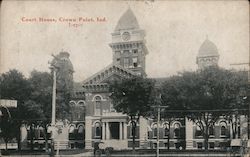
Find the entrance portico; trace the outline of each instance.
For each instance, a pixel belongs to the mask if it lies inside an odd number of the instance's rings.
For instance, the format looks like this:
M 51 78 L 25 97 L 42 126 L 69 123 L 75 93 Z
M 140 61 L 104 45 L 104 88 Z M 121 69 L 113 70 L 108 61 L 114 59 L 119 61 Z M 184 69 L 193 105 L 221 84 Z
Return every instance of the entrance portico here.
M 113 147 L 115 149 L 124 149 L 128 147 L 127 138 L 127 116 L 124 115 L 120 113 L 112 113 L 112 116 L 111 114 L 107 115 L 103 115 L 101 120 L 102 122 L 102 142 L 104 142 L 105 146 L 109 147 Z

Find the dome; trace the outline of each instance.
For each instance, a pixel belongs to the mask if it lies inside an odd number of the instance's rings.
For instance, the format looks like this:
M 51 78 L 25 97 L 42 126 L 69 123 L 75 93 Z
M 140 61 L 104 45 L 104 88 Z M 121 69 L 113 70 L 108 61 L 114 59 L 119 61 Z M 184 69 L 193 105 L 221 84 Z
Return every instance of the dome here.
M 137 20 L 134 14 L 130 8 L 121 16 L 121 18 L 119 20 L 115 29 L 115 31 L 117 31 L 129 29 L 139 29 L 139 25 Z
M 215 56 L 219 56 L 218 50 L 215 44 L 209 40 L 207 39 L 206 39 L 201 46 L 199 50 L 198 56 L 196 57 L 204 57 Z

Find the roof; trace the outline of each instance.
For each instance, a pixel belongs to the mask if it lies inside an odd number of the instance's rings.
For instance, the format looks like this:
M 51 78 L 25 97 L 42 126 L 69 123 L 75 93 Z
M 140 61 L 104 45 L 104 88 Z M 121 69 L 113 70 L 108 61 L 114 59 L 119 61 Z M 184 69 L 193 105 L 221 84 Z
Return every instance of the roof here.
M 137 20 L 133 12 L 129 7 L 126 12 L 122 15 L 117 24 L 115 30 L 116 31 L 131 29 L 139 29 L 139 25 Z
M 218 50 L 215 44 L 209 40 L 207 38 L 202 44 L 199 50 L 199 52 L 197 56 L 198 57 L 206 57 L 215 56 L 219 56 Z
M 100 84 L 104 83 L 105 84 L 103 81 L 107 80 L 109 77 L 115 74 L 120 76 L 121 77 L 125 78 L 129 78 L 133 76 L 136 76 L 136 73 L 128 69 L 126 69 L 121 66 L 117 64 L 111 63 L 113 64 L 111 64 L 104 68 L 100 71 L 88 78 L 82 82 L 83 85 L 94 84 Z

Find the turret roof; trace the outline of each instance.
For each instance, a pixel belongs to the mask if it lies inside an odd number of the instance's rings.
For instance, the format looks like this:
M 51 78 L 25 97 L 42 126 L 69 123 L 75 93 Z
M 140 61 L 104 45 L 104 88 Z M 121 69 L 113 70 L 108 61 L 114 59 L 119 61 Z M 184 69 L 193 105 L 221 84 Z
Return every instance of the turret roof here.
M 133 12 L 129 7 L 126 12 L 122 15 L 117 24 L 115 30 L 116 31 L 131 29 L 139 29 L 139 25 L 137 20 Z
M 196 57 L 204 57 L 215 56 L 219 56 L 218 50 L 215 44 L 209 40 L 207 38 L 202 44 L 199 50 L 198 56 Z

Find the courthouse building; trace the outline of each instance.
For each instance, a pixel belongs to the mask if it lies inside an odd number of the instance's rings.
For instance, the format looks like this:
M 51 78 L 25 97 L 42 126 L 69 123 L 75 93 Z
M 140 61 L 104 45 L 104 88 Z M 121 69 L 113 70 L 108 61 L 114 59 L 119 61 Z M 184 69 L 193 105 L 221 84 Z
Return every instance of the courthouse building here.
M 132 149 L 132 141 L 131 124 L 127 115 L 115 111 L 113 107 L 108 89 L 109 82 L 114 80 L 136 76 L 147 77 L 145 70 L 146 66 L 146 57 L 149 52 L 145 40 L 145 31 L 139 25 L 136 17 L 130 7 L 120 18 L 114 30 L 111 34 L 112 40 L 109 45 L 111 49 L 110 53 L 113 53 L 113 59 L 112 63 L 84 81 L 80 84 L 75 84 L 74 89 L 70 103 L 71 109 L 71 114 L 70 123 L 65 125 L 61 136 L 55 140 L 60 141 L 62 148 L 80 148 L 93 149 L 95 142 L 104 142 L 106 145 L 115 149 Z M 184 117 L 180 117 L 169 121 L 161 121 L 160 126 L 160 132 L 159 136 L 161 149 L 200 149 L 204 148 L 204 141 L 201 135 L 201 130 L 195 124 Z M 153 119 L 146 119 L 141 117 L 136 129 L 136 148 L 142 148 L 147 149 L 156 148 L 157 130 L 157 122 Z M 231 125 L 224 119 L 220 119 L 214 126 L 209 129 L 210 138 L 209 139 L 209 149 L 223 149 L 227 146 L 229 146 L 232 135 Z M 199 69 L 209 66 L 218 64 L 219 58 L 218 50 L 214 43 L 207 39 L 201 44 L 196 60 Z M 160 85 L 164 78 L 155 78 L 156 84 Z M 242 128 L 239 128 L 238 137 L 240 138 L 240 133 Z

